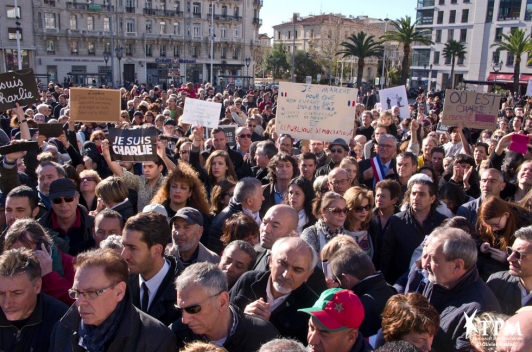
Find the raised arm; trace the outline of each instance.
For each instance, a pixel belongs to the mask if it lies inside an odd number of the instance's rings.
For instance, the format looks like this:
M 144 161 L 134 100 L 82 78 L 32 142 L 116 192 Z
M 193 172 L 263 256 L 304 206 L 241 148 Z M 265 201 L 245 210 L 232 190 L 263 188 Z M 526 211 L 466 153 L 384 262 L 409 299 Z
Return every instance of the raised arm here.
M 106 162 L 113 173 L 113 174 L 117 176 L 121 176 L 123 172 L 122 168 L 117 161 L 112 161 L 111 158 L 109 150 L 109 142 L 106 138 L 102 143 L 102 153 Z

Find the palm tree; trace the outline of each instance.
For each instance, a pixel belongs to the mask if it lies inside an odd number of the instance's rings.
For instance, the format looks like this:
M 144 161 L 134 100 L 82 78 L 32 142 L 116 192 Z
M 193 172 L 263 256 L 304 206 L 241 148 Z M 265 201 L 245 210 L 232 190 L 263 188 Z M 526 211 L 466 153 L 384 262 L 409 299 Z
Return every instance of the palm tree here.
M 454 89 L 455 85 L 454 73 L 455 65 L 456 58 L 464 59 L 467 52 L 464 43 L 451 39 L 444 45 L 443 56 L 447 59 L 451 59 L 451 72 L 450 76 L 451 80 L 451 89 Z
M 498 51 L 501 50 L 505 50 L 514 55 L 514 74 L 513 91 L 517 93 L 519 86 L 520 70 L 521 58 L 522 54 L 532 51 L 532 41 L 529 35 L 525 35 L 525 30 L 519 29 L 515 29 L 509 35 L 505 34 L 501 34 L 503 40 L 499 42 L 493 44 L 489 47 L 496 47 Z
M 355 56 L 358 58 L 357 71 L 357 88 L 361 87 L 364 65 L 364 59 L 369 57 L 382 55 L 383 49 L 380 42 L 376 42 L 373 35 L 367 35 L 363 30 L 357 34 L 353 34 L 348 37 L 349 42 L 344 41 L 340 44 L 344 49 L 339 51 L 335 55 L 342 55 L 342 57 Z
M 432 29 L 428 28 L 418 29 L 417 26 L 419 20 L 412 23 L 412 20 L 410 16 L 406 16 L 397 20 L 392 20 L 390 23 L 394 29 L 385 32 L 383 36 L 380 37 L 381 41 L 394 41 L 403 45 L 403 53 L 402 68 L 400 84 L 405 84 L 408 76 L 409 63 L 411 47 L 415 42 L 425 45 L 429 45 L 434 44 L 430 38 Z

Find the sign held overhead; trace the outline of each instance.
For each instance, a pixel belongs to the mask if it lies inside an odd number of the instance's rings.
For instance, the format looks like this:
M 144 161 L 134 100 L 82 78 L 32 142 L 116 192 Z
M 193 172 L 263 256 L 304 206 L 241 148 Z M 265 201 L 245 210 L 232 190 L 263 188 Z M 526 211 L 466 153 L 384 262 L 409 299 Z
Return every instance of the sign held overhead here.
M 70 114 L 76 121 L 87 122 L 115 122 L 119 120 L 121 107 L 121 99 L 120 90 L 108 89 L 71 88 L 70 91 Z
M 190 124 L 197 125 L 209 128 L 217 128 L 220 119 L 221 103 L 217 103 L 205 101 L 197 99 L 186 99 L 184 108 L 183 113 L 182 122 Z
M 496 129 L 498 114 L 501 96 L 497 94 L 479 93 L 472 91 L 468 91 L 447 89 L 446 92 L 442 118 L 442 124 L 452 126 L 456 125 L 461 122 L 466 127 L 478 129 Z
M 29 105 L 40 101 L 40 95 L 39 90 L 36 84 L 35 77 L 33 69 L 30 69 L 8 72 L 0 74 L 0 111 L 7 110 L 15 107 L 15 103 L 18 103 L 20 106 Z

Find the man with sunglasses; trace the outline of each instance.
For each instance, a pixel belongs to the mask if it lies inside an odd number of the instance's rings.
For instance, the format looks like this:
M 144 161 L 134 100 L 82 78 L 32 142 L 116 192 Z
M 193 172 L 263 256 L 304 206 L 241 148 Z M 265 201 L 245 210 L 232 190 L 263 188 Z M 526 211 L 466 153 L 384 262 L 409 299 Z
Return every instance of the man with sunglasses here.
M 176 306 L 182 311 L 182 318 L 174 322 L 170 327 L 177 337 L 177 347 L 180 351 L 187 343 L 198 341 L 208 342 L 219 347 L 223 347 L 230 352 L 257 351 L 261 345 L 276 337 L 279 333 L 271 323 L 257 317 L 245 314 L 237 307 L 230 303 L 226 276 L 217 266 L 211 263 L 197 263 L 188 267 L 176 280 L 177 302 Z
M 509 271 L 502 271 L 491 275 L 487 282 L 488 287 L 491 289 L 497 298 L 504 314 L 511 315 L 515 314 L 520 308 L 527 306 L 532 306 L 532 226 L 519 229 L 514 233 L 515 239 L 513 244 L 507 248 L 509 267 Z
M 349 150 L 349 146 L 345 140 L 341 138 L 337 138 L 329 145 L 330 155 L 330 161 L 326 164 L 319 168 L 316 172 L 316 176 L 329 175 L 330 171 L 339 166 L 342 159 L 348 155 Z
M 243 157 L 250 153 L 250 146 L 252 142 L 252 134 L 250 130 L 246 127 L 239 127 L 236 131 L 235 142 L 236 140 L 236 145 L 233 149 L 240 153 Z
M 167 326 L 134 307 L 127 284 L 129 272 L 127 262 L 111 249 L 99 249 L 82 253 L 77 257 L 75 266 L 76 272 L 73 286 L 69 293 L 76 302 L 56 325 L 51 335 L 51 344 L 50 351 L 131 351 L 148 350 L 168 352 L 175 351 L 176 337 Z
M 86 250 L 91 249 L 94 245 L 94 240 L 92 237 L 92 229 L 94 226 L 94 218 L 90 216 L 86 208 L 79 204 L 79 194 L 75 184 L 72 180 L 65 178 L 54 180 L 50 185 L 49 198 L 52 207 L 39 219 L 39 223 L 43 226 L 52 230 L 58 232 L 60 238 L 64 239 L 69 245 L 69 255 L 75 255 Z

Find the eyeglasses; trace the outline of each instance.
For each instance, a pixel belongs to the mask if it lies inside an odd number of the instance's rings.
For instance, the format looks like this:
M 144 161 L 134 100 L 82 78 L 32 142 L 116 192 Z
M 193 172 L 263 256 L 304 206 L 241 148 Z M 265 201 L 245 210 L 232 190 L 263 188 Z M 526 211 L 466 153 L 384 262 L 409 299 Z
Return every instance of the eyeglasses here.
M 237 136 L 240 138 L 250 138 L 253 136 L 250 134 L 241 134 Z
M 198 304 L 183 308 L 181 308 L 176 305 L 174 307 L 181 311 L 184 311 L 189 314 L 196 314 L 202 311 L 202 304 L 206 302 L 206 301 L 215 297 L 219 295 L 225 291 L 222 291 L 212 296 L 210 296 L 205 300 L 202 302 Z
M 506 252 L 509 258 L 512 254 L 515 254 L 515 258 L 518 260 L 521 260 L 523 257 L 532 256 L 531 254 L 525 254 L 516 250 L 515 250 L 510 247 L 506 247 Z
M 349 181 L 348 179 L 344 179 L 342 180 L 338 180 L 330 183 L 332 184 L 332 185 L 336 187 L 346 185 Z
M 331 151 L 332 154 L 337 153 L 339 154 L 344 153 L 345 150 L 342 148 L 337 148 L 339 149 L 334 148 L 329 150 Z
M 69 203 L 73 202 L 75 197 L 59 197 L 52 200 L 52 203 L 57 205 L 62 203 L 63 201 L 63 200 L 67 203 Z
M 189 154 L 190 151 L 188 150 L 182 150 L 178 152 L 182 155 L 187 154 Z
M 102 140 L 106 139 L 102 137 L 96 137 L 92 139 L 94 140 L 92 141 Z
M 394 145 L 378 144 L 378 147 L 388 149 L 396 148 L 395 147 Z
M 89 290 L 84 292 L 76 290 L 77 289 L 69 289 L 68 291 L 69 297 L 76 300 L 83 296 L 88 300 L 93 300 L 100 296 L 104 293 L 109 289 L 112 288 L 118 284 L 120 282 L 118 282 L 109 286 L 95 291 L 91 291 Z
M 333 207 L 335 208 L 325 208 L 325 210 L 331 212 L 336 215 L 346 214 L 350 211 L 349 210 L 348 208 L 344 208 L 342 209 L 338 207 Z
M 82 177 L 84 178 L 80 178 L 80 183 L 83 183 L 85 181 L 93 181 L 97 180 L 93 177 Z
M 484 225 L 491 228 L 495 227 L 499 227 L 501 221 L 503 216 L 501 216 L 496 224 L 489 224 L 485 222 L 484 221 Z
M 369 212 L 371 209 L 372 208 L 370 204 L 367 204 L 367 205 L 363 207 L 364 206 L 356 206 L 352 209 L 357 213 L 361 213 L 364 210 Z

